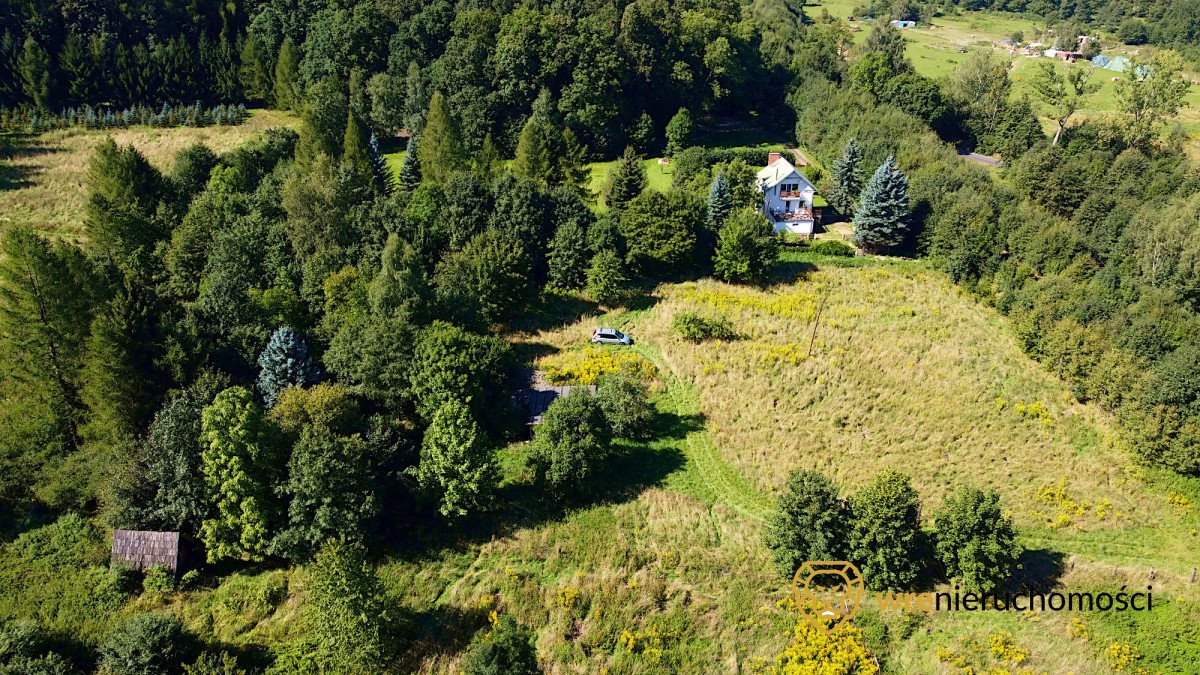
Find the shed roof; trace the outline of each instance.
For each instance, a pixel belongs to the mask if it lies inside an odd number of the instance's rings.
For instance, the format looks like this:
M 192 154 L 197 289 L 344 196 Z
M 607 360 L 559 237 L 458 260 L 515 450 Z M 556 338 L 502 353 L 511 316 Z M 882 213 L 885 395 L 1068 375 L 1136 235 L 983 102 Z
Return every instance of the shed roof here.
M 535 386 L 535 388 L 523 389 L 516 391 L 513 397 L 518 404 L 525 408 L 527 416 L 527 424 L 535 425 L 541 423 L 542 417 L 554 401 L 560 397 L 568 395 L 571 391 L 577 388 L 584 388 L 592 394 L 596 393 L 596 385 Z
M 115 564 L 123 564 L 139 570 L 145 570 L 159 564 L 172 572 L 178 569 L 182 555 L 180 532 L 173 532 L 126 530 L 114 530 L 113 538 L 111 562 Z
M 757 179 L 758 183 L 763 189 L 767 189 L 771 188 L 794 175 L 805 181 L 808 185 L 812 185 L 811 181 L 797 169 L 787 160 L 781 157 L 757 172 Z

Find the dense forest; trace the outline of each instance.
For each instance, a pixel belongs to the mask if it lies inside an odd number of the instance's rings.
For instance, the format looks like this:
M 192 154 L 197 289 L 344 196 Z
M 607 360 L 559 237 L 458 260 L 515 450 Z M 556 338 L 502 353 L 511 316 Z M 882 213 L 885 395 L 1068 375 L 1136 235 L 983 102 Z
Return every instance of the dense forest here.
M 780 243 L 755 206 L 754 174 L 767 152 L 696 146 L 697 131 L 728 119 L 788 130 L 830 170 L 812 173 L 835 210 L 856 220 L 855 242 L 863 252 L 925 257 L 981 300 L 1008 314 L 1025 349 L 1090 399 L 1116 413 L 1141 457 L 1186 475 L 1200 475 L 1200 239 L 1200 172 L 1165 128 L 1182 97 L 1172 60 L 1122 89 L 1121 116 L 1074 122 L 1070 77 L 1050 73 L 1036 100 L 1014 98 L 1007 68 L 981 53 L 945 82 L 915 74 L 898 31 L 880 25 L 856 48 L 846 25 L 827 16 L 806 24 L 798 5 L 782 2 L 483 3 L 101 4 L 88 8 L 8 2 L 4 7 L 3 104 L 53 113 L 74 105 L 260 104 L 297 110 L 301 131 L 273 129 L 249 145 L 220 155 L 200 144 L 185 149 L 162 171 L 132 147 L 105 140 L 90 159 L 85 241 L 77 247 L 26 227 L 5 227 L 0 252 L 0 496 L 5 536 L 29 529 L 5 554 L 39 566 L 38 550 L 56 550 L 45 566 L 86 559 L 102 526 L 183 531 L 202 542 L 212 565 L 292 564 L 311 566 L 312 638 L 256 658 L 275 672 L 377 672 L 408 636 L 401 622 L 389 623 L 366 559 L 379 550 L 441 541 L 490 511 L 500 490 L 498 449 L 525 431 L 509 395 L 522 365 L 505 336 L 544 317 L 544 303 L 571 292 L 612 308 L 659 281 L 712 275 L 735 284 L 770 282 Z M 178 623 L 144 614 L 115 631 L 98 619 L 133 593 L 121 569 L 86 575 L 52 575 L 0 608 L 41 622 L 10 629 L 31 652 L 0 653 L 11 671 L 70 672 L 100 664 L 117 672 L 162 672 L 187 659 L 214 673 L 225 656 L 189 643 Z M 552 408 L 530 445 L 531 500 L 569 506 L 595 498 L 606 460 L 650 431 L 646 381 L 621 371 L 600 380 L 596 396 L 568 395 Z M 506 617 L 472 659 L 508 659 L 531 671 L 528 637 Z M 901 492 L 906 522 L 918 520 L 916 498 L 901 478 L 887 475 L 861 499 L 863 512 Z M 642 155 L 661 147 L 673 156 L 670 188 L 649 190 Z M 997 174 L 966 163 L 947 140 L 996 152 L 1008 162 Z M 620 156 L 602 196 L 589 191 L 587 161 Z M 386 166 L 377 138 L 412 135 L 397 176 Z M 1037 115 L 1064 109 L 1055 138 L 1043 134 Z M 994 497 L 962 496 L 998 514 Z
M 433 92 L 442 91 L 462 122 L 466 147 L 475 152 L 489 136 L 495 145 L 511 154 L 526 116 L 543 90 L 552 98 L 561 121 L 593 155 L 615 157 L 627 143 L 645 152 L 658 143 L 667 121 L 680 106 L 705 115 L 776 114 L 782 106 L 790 48 L 804 21 L 800 3 L 760 0 L 743 12 L 738 2 L 668 3 L 662 0 L 599 3 L 455 4 L 444 0 L 429 3 L 353 2 L 96 3 L 84 11 L 69 3 L 36 4 L 6 0 L 0 11 L 0 106 L 26 106 L 54 113 L 73 105 L 112 106 L 240 103 L 298 109 L 304 102 L 299 93 L 328 82 L 343 90 L 364 122 L 381 137 L 418 124 Z

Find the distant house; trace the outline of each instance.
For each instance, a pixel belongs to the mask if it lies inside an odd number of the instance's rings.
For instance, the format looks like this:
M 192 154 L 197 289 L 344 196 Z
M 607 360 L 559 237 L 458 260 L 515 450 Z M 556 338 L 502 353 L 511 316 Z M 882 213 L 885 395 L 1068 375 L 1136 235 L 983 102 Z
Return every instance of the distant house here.
M 1079 52 L 1069 51 L 1063 51 L 1059 50 L 1056 54 L 1058 58 L 1072 64 L 1083 58 L 1083 54 Z
M 901 20 L 892 20 L 890 23 L 891 26 L 898 29 L 904 29 L 913 28 L 917 25 L 915 21 Z
M 191 547 L 187 539 L 178 532 L 125 530 L 114 530 L 111 554 L 111 564 L 144 571 L 155 566 L 161 566 L 177 576 L 188 569 L 192 565 Z
M 816 193 L 815 188 L 809 179 L 801 173 L 779 153 L 769 153 L 767 166 L 757 173 L 756 185 L 763 198 L 762 212 L 773 222 L 776 231 L 787 231 L 809 237 L 813 237 L 815 225 L 820 222 L 821 214 L 820 208 L 825 203 Z

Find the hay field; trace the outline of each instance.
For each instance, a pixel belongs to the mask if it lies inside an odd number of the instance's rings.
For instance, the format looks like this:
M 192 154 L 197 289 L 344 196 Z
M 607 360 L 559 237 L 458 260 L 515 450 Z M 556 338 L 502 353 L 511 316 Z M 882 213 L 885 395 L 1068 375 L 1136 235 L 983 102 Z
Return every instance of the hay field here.
M 69 240 L 77 241 L 82 237 L 86 194 L 85 179 L 92 150 L 106 137 L 111 136 L 117 143 L 135 145 L 159 170 L 168 170 L 176 152 L 195 143 L 204 143 L 218 153 L 232 150 L 267 128 L 279 126 L 298 126 L 298 118 L 286 112 L 255 109 L 245 123 L 235 126 L 161 128 L 139 127 L 111 130 L 66 129 L 37 135 L 19 134 L 0 135 L 0 162 L 3 166 L 3 178 L 0 182 L 0 228 L 10 223 L 26 224 Z

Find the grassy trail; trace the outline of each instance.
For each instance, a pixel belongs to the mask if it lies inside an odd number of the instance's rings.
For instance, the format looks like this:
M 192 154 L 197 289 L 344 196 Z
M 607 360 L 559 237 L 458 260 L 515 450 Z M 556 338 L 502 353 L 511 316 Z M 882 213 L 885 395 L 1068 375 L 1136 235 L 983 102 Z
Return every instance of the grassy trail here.
M 653 362 L 659 370 L 667 387 L 658 402 L 662 411 L 683 418 L 697 419 L 701 422 L 681 440 L 679 448 L 688 460 L 683 471 L 694 475 L 680 477 L 685 489 L 714 502 L 720 502 L 747 518 L 759 521 L 765 520 L 772 510 L 772 503 L 754 488 L 720 455 L 711 433 L 704 425 L 698 394 L 691 384 L 678 376 L 656 348 L 639 345 L 636 349 L 639 354 Z

